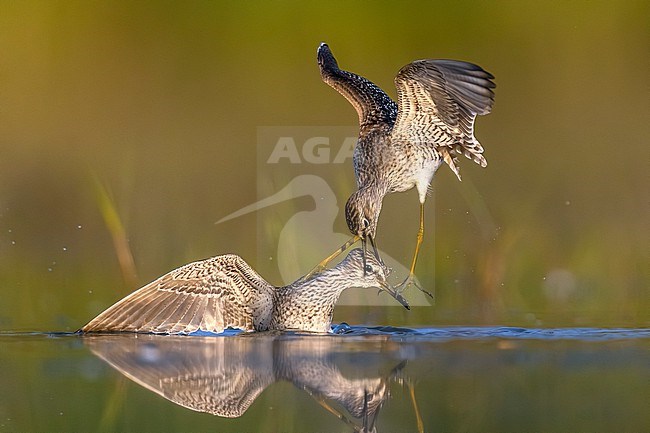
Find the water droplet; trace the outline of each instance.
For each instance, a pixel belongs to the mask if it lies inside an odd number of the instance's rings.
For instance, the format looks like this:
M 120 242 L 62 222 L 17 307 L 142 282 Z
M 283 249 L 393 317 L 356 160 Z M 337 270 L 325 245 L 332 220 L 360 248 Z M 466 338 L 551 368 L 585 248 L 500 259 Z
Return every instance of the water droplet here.
M 77 225 L 77 229 L 81 229 L 82 227 L 82 225 Z
M 63 247 L 63 249 L 62 247 L 63 251 L 67 251 L 67 247 Z
M 88 293 L 91 294 L 93 293 L 93 290 L 88 290 Z
M 565 200 L 565 205 L 569 206 L 571 203 L 568 199 L 566 202 Z
M 11 242 L 12 245 L 15 245 L 16 243 L 13 239 Z
M 48 272 L 52 272 L 54 270 L 50 267 L 48 267 Z

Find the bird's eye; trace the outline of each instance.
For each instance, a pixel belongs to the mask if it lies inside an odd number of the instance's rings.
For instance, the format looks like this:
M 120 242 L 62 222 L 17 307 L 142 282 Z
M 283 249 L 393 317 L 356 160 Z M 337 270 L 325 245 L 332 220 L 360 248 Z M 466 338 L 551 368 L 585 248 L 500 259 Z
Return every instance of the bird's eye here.
M 364 268 L 365 274 L 372 274 L 373 272 L 374 271 L 372 266 L 368 264 L 366 264 Z

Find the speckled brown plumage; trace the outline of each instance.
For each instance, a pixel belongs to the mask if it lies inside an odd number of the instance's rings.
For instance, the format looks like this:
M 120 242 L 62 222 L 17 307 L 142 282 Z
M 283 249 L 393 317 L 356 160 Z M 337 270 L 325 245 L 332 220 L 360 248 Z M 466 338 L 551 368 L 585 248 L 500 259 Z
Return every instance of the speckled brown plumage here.
M 358 189 L 350 197 L 346 205 L 346 221 L 351 232 L 362 239 L 374 240 L 383 198 L 386 194 L 417 188 L 421 205 L 425 202 L 427 191 L 434 174 L 444 160 L 460 180 L 456 154 L 462 154 L 484 167 L 488 164 L 483 156 L 483 148 L 474 135 L 475 116 L 489 114 L 493 105 L 494 99 L 492 75 L 475 64 L 453 60 L 417 60 L 403 67 L 394 79 L 398 95 L 397 105 L 377 86 L 365 78 L 350 72 L 341 70 L 329 47 L 323 43 L 318 50 L 318 61 L 322 79 L 346 98 L 358 112 L 360 126 L 359 135 L 353 159 Z M 419 233 L 416 255 L 422 238 Z
M 329 332 L 334 306 L 343 290 L 351 287 L 378 288 L 388 292 L 404 305 L 408 305 L 386 282 L 387 269 L 374 258 L 364 257 L 359 249 L 351 251 L 345 259 L 336 266 L 326 270 L 305 281 L 300 280 L 288 286 L 276 288 L 267 282 L 239 256 L 230 254 L 219 256 L 188 264 L 170 272 L 129 295 L 104 311 L 82 328 L 81 332 L 129 332 L 186 334 L 198 331 L 221 332 L 228 328 L 242 329 L 246 331 L 295 330 L 314 332 Z

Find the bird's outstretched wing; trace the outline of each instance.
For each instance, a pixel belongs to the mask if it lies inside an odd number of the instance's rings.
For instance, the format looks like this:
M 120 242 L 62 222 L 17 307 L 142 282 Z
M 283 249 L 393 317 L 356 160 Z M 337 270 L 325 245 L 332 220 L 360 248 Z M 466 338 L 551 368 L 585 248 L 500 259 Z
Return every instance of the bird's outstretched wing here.
M 343 95 L 351 104 L 357 112 L 361 129 L 381 125 L 392 127 L 397 115 L 397 104 L 379 87 L 365 78 L 350 72 L 339 69 L 338 64 L 327 44 L 323 43 L 318 48 L 318 63 L 323 81 Z
M 100 314 L 81 329 L 82 332 L 128 332 L 186 334 L 199 330 L 218 333 L 229 327 L 248 331 L 265 329 L 269 324 L 272 308 L 272 293 L 274 288 L 261 277 L 238 255 L 223 255 L 188 264 L 174 270 L 127 296 Z
M 483 167 L 488 164 L 482 154 L 484 149 L 474 136 L 474 122 L 477 115 L 484 115 L 490 112 L 494 102 L 494 87 L 493 76 L 475 64 L 452 60 L 418 60 L 403 67 L 394 79 L 397 88 L 399 111 L 391 136 L 391 140 L 407 140 L 413 143 L 435 146 L 460 179 L 455 157 L 451 151 L 464 155 Z
M 248 338 L 237 339 L 225 338 L 186 338 L 170 336 L 161 339 L 149 334 L 140 338 L 127 338 L 123 335 L 88 335 L 83 340 L 92 352 L 128 378 L 176 404 L 193 410 L 230 418 L 242 416 L 263 390 L 274 381 L 272 340 Z

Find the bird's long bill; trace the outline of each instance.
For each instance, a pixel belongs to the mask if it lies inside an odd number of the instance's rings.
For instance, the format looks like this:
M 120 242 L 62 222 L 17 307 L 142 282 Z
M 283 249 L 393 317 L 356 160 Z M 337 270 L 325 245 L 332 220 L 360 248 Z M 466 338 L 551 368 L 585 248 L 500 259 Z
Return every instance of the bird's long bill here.
M 401 294 L 386 282 L 381 283 L 381 290 L 385 291 L 389 294 L 401 304 L 408 310 L 410 310 L 410 305 L 409 305 L 407 300 L 401 296 Z
M 361 238 L 362 242 L 363 261 L 364 271 L 365 275 L 365 268 L 367 261 L 366 262 L 367 244 L 366 239 L 369 239 L 372 247 L 374 255 L 377 261 L 383 266 L 385 266 L 384 262 L 381 258 L 375 242 L 373 236 L 366 236 L 368 237 Z M 359 239 L 359 237 L 355 235 L 354 239 Z
M 384 261 L 381 258 L 379 254 L 379 252 L 375 242 L 374 237 L 370 236 L 369 235 L 369 239 L 372 246 L 375 257 L 380 264 L 384 265 Z

